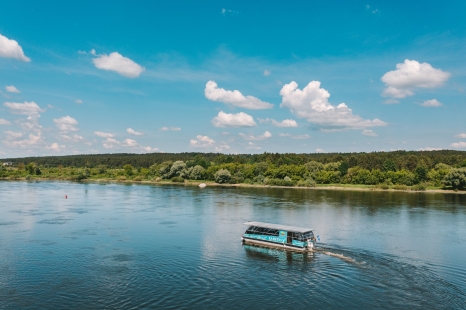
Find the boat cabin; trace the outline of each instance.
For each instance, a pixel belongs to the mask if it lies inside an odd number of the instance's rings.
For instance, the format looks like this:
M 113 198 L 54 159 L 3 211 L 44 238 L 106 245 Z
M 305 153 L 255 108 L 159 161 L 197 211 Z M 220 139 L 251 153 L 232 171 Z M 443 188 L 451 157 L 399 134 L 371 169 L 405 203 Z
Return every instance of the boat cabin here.
M 283 225 L 260 222 L 246 222 L 243 224 L 248 225 L 248 228 L 242 237 L 243 243 L 253 244 L 270 247 L 277 247 L 291 250 L 304 251 L 308 251 L 313 249 L 317 240 L 314 236 L 313 229 Z

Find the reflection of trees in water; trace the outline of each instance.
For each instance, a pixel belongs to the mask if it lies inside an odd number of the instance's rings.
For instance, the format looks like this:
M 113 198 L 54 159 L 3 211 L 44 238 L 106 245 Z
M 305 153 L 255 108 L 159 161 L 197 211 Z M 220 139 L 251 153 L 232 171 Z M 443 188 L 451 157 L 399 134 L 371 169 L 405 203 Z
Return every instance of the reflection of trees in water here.
M 336 208 L 364 208 L 370 213 L 376 213 L 385 209 L 404 207 L 434 209 L 456 213 L 457 212 L 466 211 L 466 195 L 456 194 L 410 192 L 376 191 L 335 190 L 296 189 L 275 188 L 217 188 L 209 190 L 213 190 L 220 192 L 236 199 L 246 199 L 255 206 L 281 209 L 285 207 L 289 209 L 295 209 L 306 208 L 310 206 L 330 206 Z

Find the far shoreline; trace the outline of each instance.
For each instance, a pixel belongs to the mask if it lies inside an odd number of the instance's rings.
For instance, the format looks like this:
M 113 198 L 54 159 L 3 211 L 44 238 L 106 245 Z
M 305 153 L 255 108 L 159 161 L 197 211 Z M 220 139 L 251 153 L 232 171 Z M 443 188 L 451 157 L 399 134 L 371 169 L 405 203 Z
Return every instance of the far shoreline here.
M 221 184 L 213 182 L 190 180 L 185 180 L 185 182 L 173 182 L 169 180 L 153 181 L 116 180 L 110 179 L 85 179 L 80 181 L 57 178 L 35 178 L 28 180 L 26 178 L 10 179 L 2 178 L 0 181 L 25 181 L 29 182 L 34 181 L 60 181 L 78 183 L 105 183 L 147 185 L 165 185 L 188 186 L 198 186 L 203 183 L 208 187 L 229 187 L 240 188 L 238 187 L 247 188 L 274 188 L 291 189 L 314 190 L 329 190 L 336 191 L 340 190 L 347 191 L 397 192 L 414 193 L 432 193 L 455 194 L 459 194 L 461 195 L 466 194 L 465 190 L 460 190 L 428 189 L 419 191 L 407 189 L 408 190 L 390 189 L 392 188 L 386 189 L 378 188 L 371 185 L 352 185 L 346 184 L 342 185 L 336 184 L 321 185 L 312 187 L 286 186 L 267 185 L 257 184 L 247 184 L 243 183 L 235 184 Z

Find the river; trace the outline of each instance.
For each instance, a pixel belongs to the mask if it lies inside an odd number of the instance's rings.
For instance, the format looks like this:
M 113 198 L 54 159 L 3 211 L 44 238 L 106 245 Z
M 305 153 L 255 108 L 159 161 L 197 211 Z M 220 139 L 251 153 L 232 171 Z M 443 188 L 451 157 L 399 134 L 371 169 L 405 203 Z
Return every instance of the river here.
M 449 194 L 266 188 L 238 188 L 135 185 L 57 182 L 0 182 L 0 309 L 240 309 L 340 309 L 409 308 L 466 309 L 466 195 Z M 242 223 L 247 221 L 260 221 L 313 228 L 320 241 L 317 252 L 303 254 L 243 245 L 240 238 L 246 227 Z

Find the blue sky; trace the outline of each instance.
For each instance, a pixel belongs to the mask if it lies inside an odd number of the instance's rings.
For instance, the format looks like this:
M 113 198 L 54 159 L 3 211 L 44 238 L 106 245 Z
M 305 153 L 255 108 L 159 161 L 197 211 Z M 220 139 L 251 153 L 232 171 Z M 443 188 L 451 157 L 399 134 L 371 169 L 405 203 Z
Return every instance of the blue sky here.
M 297 153 L 453 149 L 466 151 L 466 2 L 338 1 L 253 2 L 249 1 L 169 1 L 115 1 L 111 3 L 90 1 L 11 1 L 0 4 L 0 157 L 130 152 L 188 152 L 192 151 L 234 153 L 292 152 Z

